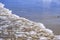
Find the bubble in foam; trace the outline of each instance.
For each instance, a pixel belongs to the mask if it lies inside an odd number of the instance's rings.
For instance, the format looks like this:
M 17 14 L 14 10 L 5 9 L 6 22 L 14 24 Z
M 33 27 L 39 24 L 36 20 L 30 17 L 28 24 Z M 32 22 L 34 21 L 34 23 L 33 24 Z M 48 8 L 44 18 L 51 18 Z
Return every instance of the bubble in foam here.
M 0 7 L 3 8 L 4 6 L 4 4 L 0 3 Z

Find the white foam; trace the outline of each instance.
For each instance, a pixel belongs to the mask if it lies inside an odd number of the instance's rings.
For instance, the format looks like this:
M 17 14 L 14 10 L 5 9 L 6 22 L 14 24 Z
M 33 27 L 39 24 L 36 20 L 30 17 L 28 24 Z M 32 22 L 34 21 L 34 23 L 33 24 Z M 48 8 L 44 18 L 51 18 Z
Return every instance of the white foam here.
M 21 36 L 26 37 L 26 35 L 28 40 L 28 37 L 33 37 L 31 36 L 35 37 L 37 36 L 39 39 L 39 34 L 38 36 L 36 35 L 42 32 L 45 36 L 45 33 L 44 32 L 48 33 L 46 34 L 50 34 L 53 35 L 53 34 L 52 30 L 45 28 L 45 27 L 42 23 L 34 22 L 25 18 L 17 16 L 18 15 L 12 14 L 12 13 L 9 9 L 5 8 L 4 8 L 4 4 L 0 3 L 0 8 L 4 9 L 1 11 L 0 9 L 1 13 L 0 14 L 0 21 L 1 19 L 4 20 L 0 22 L 1 23 L 3 24 L 1 25 L 0 26 L 1 26 L 0 29 L 3 28 L 5 28 L 3 29 L 5 32 L 5 29 L 10 30 L 10 29 L 7 28 L 13 27 L 11 28 L 15 30 L 12 30 L 13 31 L 15 36 L 18 38 L 19 37 L 23 37 Z M 43 30 L 45 31 L 43 32 L 44 31 L 40 31 L 41 29 Z M 50 37 L 49 38 L 50 35 L 48 35 L 48 37 L 49 39 Z M 35 31 L 36 28 L 37 31 Z M 7 23 L 2 23 L 5 22 Z M 23 29 L 23 30 L 22 31 L 22 29 Z M 12 34 L 12 33 L 11 32 L 11 34 Z M 28 36 L 27 37 L 27 35 L 28 35 Z M 36 36 L 34 36 L 34 35 L 35 35 Z M 53 36 L 51 36 L 51 37 L 52 37 Z

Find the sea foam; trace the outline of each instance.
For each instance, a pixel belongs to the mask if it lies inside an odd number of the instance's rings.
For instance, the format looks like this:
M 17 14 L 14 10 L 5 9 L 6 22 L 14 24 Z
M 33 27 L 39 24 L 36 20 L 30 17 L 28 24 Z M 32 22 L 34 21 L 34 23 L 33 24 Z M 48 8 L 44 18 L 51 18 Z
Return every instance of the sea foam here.
M 2 36 L 2 37 L 6 36 L 6 37 L 15 36 L 12 38 L 16 38 L 18 40 L 19 37 L 21 40 L 37 40 L 46 38 L 48 40 L 48 39 L 52 40 L 54 37 L 53 31 L 49 29 L 48 29 L 41 23 L 35 22 L 22 17 L 20 17 L 14 14 L 12 14 L 12 11 L 4 7 L 4 4 L 0 3 L 0 33 Z M 2 34 L 3 32 L 3 36 Z M 9 36 L 7 36 L 7 35 L 8 35 Z

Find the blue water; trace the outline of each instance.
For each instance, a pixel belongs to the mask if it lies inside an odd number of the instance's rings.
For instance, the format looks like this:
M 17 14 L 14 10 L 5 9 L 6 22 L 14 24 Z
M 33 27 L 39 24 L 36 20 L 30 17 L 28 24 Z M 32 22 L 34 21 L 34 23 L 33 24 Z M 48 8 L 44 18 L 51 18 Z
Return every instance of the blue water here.
M 16 14 L 22 17 L 24 17 L 28 19 L 33 21 L 40 22 L 44 23 L 46 27 L 52 29 L 53 30 L 55 34 L 60 34 L 59 29 L 60 31 L 60 0 L 0 0 L 1 3 L 5 4 L 5 7 L 13 11 L 11 12 L 15 14 Z M 58 29 L 58 30 L 57 31 L 57 29 Z

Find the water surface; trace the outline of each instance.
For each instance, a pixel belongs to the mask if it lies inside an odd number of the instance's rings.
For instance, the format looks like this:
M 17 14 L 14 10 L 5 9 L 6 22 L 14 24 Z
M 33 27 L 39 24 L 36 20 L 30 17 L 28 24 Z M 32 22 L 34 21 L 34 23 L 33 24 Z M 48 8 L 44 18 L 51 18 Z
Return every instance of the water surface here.
M 60 1 L 58 0 L 0 0 L 0 2 L 4 3 L 6 8 L 7 8 L 13 11 L 13 13 L 18 15 L 22 17 L 24 17 L 30 20 L 38 22 L 42 22 L 46 27 L 52 29 L 53 30 L 55 34 L 60 34 Z

